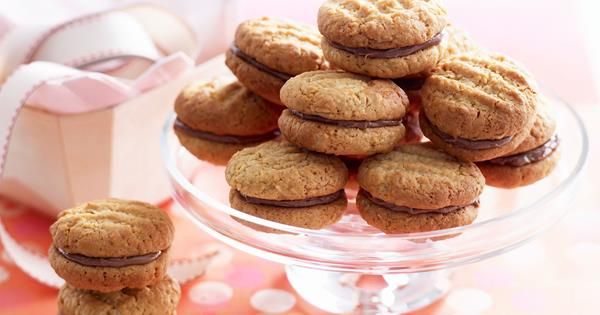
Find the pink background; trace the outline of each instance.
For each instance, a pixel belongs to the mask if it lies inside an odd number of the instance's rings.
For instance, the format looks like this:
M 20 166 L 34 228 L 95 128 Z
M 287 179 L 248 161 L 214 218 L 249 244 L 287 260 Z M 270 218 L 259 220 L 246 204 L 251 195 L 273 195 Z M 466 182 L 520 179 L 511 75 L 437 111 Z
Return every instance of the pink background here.
M 600 133 L 600 47 L 597 40 L 600 36 L 599 7 L 594 0 L 565 1 L 551 0 L 490 0 L 486 1 L 454 0 L 447 2 L 451 18 L 455 24 L 464 28 L 483 46 L 506 53 L 525 64 L 548 89 L 573 104 L 586 121 L 591 138 L 591 152 L 579 191 L 565 220 L 532 243 L 505 255 L 458 269 L 455 278 L 455 288 L 445 300 L 419 313 L 449 315 L 479 314 L 484 315 L 557 314 L 600 314 L 600 274 L 596 271 L 600 262 L 600 188 L 600 167 L 596 161 L 600 152 L 600 143 L 594 136 Z M 185 287 L 179 314 L 251 314 L 268 313 L 275 305 L 256 305 L 256 293 L 273 296 L 273 291 L 260 291 L 275 288 L 286 297 L 294 294 L 286 281 L 281 266 L 242 254 L 219 244 L 194 228 L 174 211 L 173 216 L 177 226 L 176 251 L 180 256 L 199 253 L 208 246 L 219 247 L 221 259 L 200 279 Z M 22 274 L 0 247 L 0 315 L 55 314 L 55 291 L 44 287 Z M 31 210 L 2 200 L 0 204 L 0 213 L 10 232 L 35 251 L 44 252 L 49 244 L 47 227 L 52 220 L 41 217 Z M 232 24 L 245 18 L 266 15 L 277 15 L 311 23 L 315 21 L 316 11 L 321 1 L 315 0 L 291 1 L 239 0 L 237 9 L 228 15 Z M 315 314 L 297 295 L 286 314 Z M 224 41 L 208 42 L 204 57 L 226 47 Z M 190 8 L 190 4 L 177 1 L 173 5 L 175 9 Z M 195 10 L 203 10 L 203 1 L 194 3 Z M 224 35 L 231 37 L 231 29 L 225 28 Z M 193 11 L 185 14 L 193 20 Z

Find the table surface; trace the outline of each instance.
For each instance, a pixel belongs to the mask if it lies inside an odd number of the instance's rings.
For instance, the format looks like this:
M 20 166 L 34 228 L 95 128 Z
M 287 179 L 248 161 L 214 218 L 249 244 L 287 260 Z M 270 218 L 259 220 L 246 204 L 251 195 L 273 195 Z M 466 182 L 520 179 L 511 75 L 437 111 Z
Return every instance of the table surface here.
M 596 232 L 600 224 L 600 213 L 598 209 L 598 186 L 594 184 L 600 173 L 600 168 L 590 162 L 586 170 L 569 214 L 565 219 L 538 239 L 512 252 L 475 264 L 455 269 L 453 281 L 454 288 L 442 301 L 415 314 L 450 315 L 479 314 L 495 315 L 546 314 L 595 314 L 600 302 L 597 298 L 600 287 L 600 274 L 596 271 L 600 261 L 600 233 Z M 178 311 L 179 315 L 206 314 L 253 314 L 276 313 L 275 310 L 289 308 L 283 315 L 322 314 L 302 301 L 288 284 L 282 266 L 245 254 L 220 243 L 204 234 L 188 221 L 176 204 L 167 207 L 177 229 L 173 249 L 174 259 L 204 256 L 208 252 L 216 251 L 204 275 L 184 286 Z M 56 290 L 41 285 L 20 271 L 0 246 L 0 315 L 56 314 Z M 9 233 L 28 249 L 41 254 L 45 253 L 50 244 L 48 229 L 53 219 L 41 216 L 35 210 L 9 201 L 0 197 L 0 215 Z M 600 115 L 600 108 L 589 106 L 579 110 L 587 118 L 591 133 L 600 133 L 600 127 L 589 122 Z M 592 155 L 597 156 L 600 146 L 594 145 Z
M 561 222 L 538 239 L 512 252 L 475 264 L 457 268 L 453 280 L 454 288 L 444 300 L 416 314 L 454 315 L 475 314 L 487 315 L 554 314 L 597 314 L 599 306 L 600 276 L 596 269 L 600 262 L 600 196 L 600 165 L 595 161 L 600 152 L 600 142 L 592 136 L 589 162 L 568 216 Z M 501 0 L 481 1 L 456 0 L 447 2 L 455 23 L 469 30 L 472 36 L 488 48 L 503 51 L 520 60 L 546 85 L 573 104 L 584 118 L 590 135 L 600 134 L 600 109 L 598 105 L 600 86 L 600 46 L 595 39 L 600 33 L 600 26 L 593 14 L 599 6 L 591 0 L 566 1 L 548 0 Z M 295 294 L 288 284 L 281 266 L 234 250 L 205 235 L 184 218 L 175 206 L 168 210 L 176 225 L 175 258 L 193 257 L 205 254 L 207 250 L 215 250 L 219 253 L 213 257 L 204 276 L 184 286 L 178 314 L 262 314 L 286 307 L 291 309 L 283 314 L 320 314 Z M 56 314 L 56 290 L 41 285 L 20 271 L 0 246 L 0 315 Z M 50 243 L 48 228 L 53 219 L 42 217 L 34 210 L 11 202 L 0 197 L 0 215 L 8 230 L 20 243 L 34 252 L 45 253 Z M 239 1 L 238 19 L 262 15 L 281 15 L 313 23 L 319 0 L 289 1 Z

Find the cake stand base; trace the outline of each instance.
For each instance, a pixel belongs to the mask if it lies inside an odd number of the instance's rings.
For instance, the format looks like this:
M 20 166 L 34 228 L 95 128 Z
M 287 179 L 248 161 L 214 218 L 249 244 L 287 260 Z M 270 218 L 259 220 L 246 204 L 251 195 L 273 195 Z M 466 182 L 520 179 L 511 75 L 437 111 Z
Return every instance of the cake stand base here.
M 332 272 L 286 265 L 286 274 L 291 285 L 304 300 L 320 309 L 333 314 L 372 314 L 382 315 L 403 314 L 421 309 L 430 305 L 444 296 L 450 289 L 449 272 L 441 271 L 407 274 L 397 274 L 378 276 L 365 275 L 353 273 Z

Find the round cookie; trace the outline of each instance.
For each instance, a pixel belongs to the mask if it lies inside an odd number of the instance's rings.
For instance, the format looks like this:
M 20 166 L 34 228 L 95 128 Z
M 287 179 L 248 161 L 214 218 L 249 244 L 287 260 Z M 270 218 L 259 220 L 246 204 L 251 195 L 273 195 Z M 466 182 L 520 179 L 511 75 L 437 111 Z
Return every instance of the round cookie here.
M 485 161 L 504 155 L 512 151 L 527 137 L 535 119 L 537 104 L 537 93 L 536 88 L 529 75 L 514 62 L 504 56 L 485 54 L 462 55 L 451 58 L 439 64 L 433 71 L 431 76 L 427 78 L 420 92 L 422 103 L 422 109 L 420 117 L 420 126 L 425 136 L 448 153 L 468 161 Z
M 438 0 L 410 0 L 406 1 L 388 0 L 327 0 L 321 7 L 318 14 L 318 27 L 324 37 L 321 44 L 325 57 L 336 67 L 352 72 L 382 78 L 398 78 L 416 74 L 426 71 L 433 67 L 443 58 L 447 43 L 444 32 L 447 23 L 446 12 Z
M 164 279 L 154 285 L 145 287 L 140 289 L 124 289 L 120 291 L 108 293 L 102 293 L 78 289 L 66 284 L 60 289 L 58 299 L 58 309 L 60 315 L 133 315 L 137 314 L 152 315 L 172 315 L 176 314 L 176 308 L 181 295 L 179 284 L 169 277 L 165 277 Z
M 404 136 L 406 130 L 402 124 L 408 102 L 406 94 L 390 80 L 379 80 L 355 74 L 338 71 L 315 71 L 301 74 L 288 81 L 281 90 L 282 101 L 288 107 L 279 119 L 279 125 L 282 135 L 289 141 L 297 145 L 314 151 L 336 155 L 360 157 L 382 152 L 390 152 Z
M 477 163 L 480 169 L 485 176 L 487 185 L 503 188 L 515 188 L 532 184 L 542 179 L 551 173 L 556 166 L 560 155 L 558 149 L 559 143 L 559 139 L 556 134 L 556 123 L 544 108 L 539 109 L 535 122 L 527 138 L 512 152 L 507 155 L 488 161 Z
M 226 52 L 226 64 L 242 83 L 250 90 L 274 103 L 281 104 L 279 96 L 280 89 L 288 79 L 303 72 L 330 68 L 324 57 L 320 45 L 321 37 L 317 30 L 310 26 L 298 23 L 267 17 L 249 20 L 240 24 L 237 29 L 233 46 Z
M 253 146 L 272 139 L 279 135 L 277 120 L 281 112 L 280 107 L 269 102 L 245 88 L 239 82 L 225 83 L 218 80 L 206 82 L 196 82 L 189 85 L 180 93 L 175 102 L 175 111 L 178 117 L 173 128 L 182 145 L 197 158 L 216 164 L 225 165 L 231 156 L 236 152 L 246 147 Z
M 118 291 L 124 288 L 140 288 L 157 283 L 164 278 L 174 231 L 174 227 L 168 216 L 160 209 L 147 203 L 114 199 L 107 199 L 86 203 L 61 212 L 56 222 L 50 227 L 53 243 L 49 251 L 50 264 L 59 276 L 74 288 L 104 292 Z
M 342 161 L 335 157 L 307 151 L 283 141 L 271 141 L 255 147 L 245 149 L 235 154 L 227 165 L 226 172 L 226 179 L 231 187 L 230 202 L 232 207 L 246 213 L 269 220 L 289 225 L 312 229 L 319 229 L 334 223 L 339 220 L 346 209 L 347 202 L 344 189 L 348 176 L 348 170 Z
M 479 204 L 478 200 L 485 184 L 485 179 L 474 163 L 461 161 L 435 148 L 429 143 L 403 145 L 389 153 L 370 157 L 361 164 L 358 174 L 358 181 L 361 189 L 357 197 L 357 205 L 362 217 L 370 224 L 387 233 L 403 233 L 422 232 L 450 228 L 469 224 L 476 218 Z

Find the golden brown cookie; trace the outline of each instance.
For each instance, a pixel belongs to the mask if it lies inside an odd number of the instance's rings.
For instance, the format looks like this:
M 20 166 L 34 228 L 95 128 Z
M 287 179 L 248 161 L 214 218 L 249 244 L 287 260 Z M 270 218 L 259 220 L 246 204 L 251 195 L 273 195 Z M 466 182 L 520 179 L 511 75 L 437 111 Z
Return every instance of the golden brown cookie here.
M 347 202 L 344 189 L 348 176 L 348 170 L 342 161 L 335 157 L 307 151 L 283 141 L 271 141 L 252 148 L 247 148 L 235 154 L 228 164 L 225 172 L 227 181 L 231 187 L 230 202 L 232 207 L 252 215 L 281 223 L 312 229 L 322 228 L 337 221 L 345 210 Z
M 105 293 L 77 289 L 67 284 L 63 285 L 59 291 L 58 304 L 59 315 L 137 315 L 141 314 L 148 315 L 172 315 L 176 314 L 176 308 L 180 298 L 180 289 L 179 284 L 169 277 L 165 277 L 164 279 L 154 285 L 149 286 L 138 289 L 124 289 L 120 291 Z
M 288 81 L 281 90 L 281 99 L 288 108 L 279 119 L 279 126 L 284 137 L 294 144 L 314 151 L 343 156 L 366 156 L 381 152 L 389 152 L 400 142 L 405 132 L 402 122 L 408 103 L 405 93 L 391 81 L 372 79 L 368 77 L 340 71 L 316 71 L 301 74 Z
M 283 20 L 267 17 L 249 20 L 240 24 L 237 29 L 232 47 L 226 53 L 226 64 L 246 87 L 257 94 L 275 103 L 280 104 L 279 90 L 288 79 L 303 72 L 330 68 L 325 60 L 320 45 L 321 37 L 317 30 L 310 26 Z
M 358 174 L 358 181 L 361 189 L 357 198 L 357 205 L 362 217 L 370 224 L 387 233 L 403 233 L 420 232 L 450 228 L 469 224 L 476 218 L 479 199 L 485 184 L 485 179 L 474 163 L 461 161 L 435 148 L 429 143 L 403 145 L 389 153 L 370 157 L 361 164 Z
M 445 9 L 438 0 L 327 0 L 321 7 L 318 14 L 318 27 L 324 37 L 321 44 L 326 58 L 335 66 L 348 71 L 381 78 L 398 78 L 420 73 L 428 70 L 433 67 L 443 58 L 447 43 L 444 32 L 447 22 Z
M 535 183 L 550 174 L 556 166 L 559 158 L 559 139 L 556 133 L 556 126 L 555 122 L 546 110 L 541 106 L 536 117 L 536 120 L 527 138 L 512 152 L 507 155 L 477 164 L 485 177 L 487 185 L 503 188 L 514 188 Z
M 452 155 L 470 161 L 484 161 L 504 155 L 514 150 L 527 136 L 534 122 L 537 104 L 537 93 L 535 85 L 529 75 L 514 62 L 504 56 L 485 54 L 476 55 L 460 55 L 443 62 L 434 69 L 432 75 L 427 78 L 420 92 L 422 103 L 422 111 L 420 117 L 420 126 L 426 137 Z
M 50 227 L 53 243 L 49 250 L 49 260 L 56 273 L 74 288 L 104 292 L 118 291 L 124 288 L 140 288 L 160 282 L 165 275 L 171 243 L 173 239 L 174 227 L 168 216 L 161 209 L 146 203 L 114 199 L 108 199 L 85 203 L 61 212 L 56 222 Z
M 198 158 L 216 164 L 225 165 L 231 156 L 236 152 L 246 147 L 253 146 L 272 139 L 279 135 L 277 120 L 281 112 L 281 108 L 253 93 L 244 87 L 238 82 L 227 83 L 217 80 L 206 82 L 196 82 L 189 85 L 180 93 L 175 102 L 175 110 L 177 117 L 174 127 L 175 132 L 183 146 L 190 152 Z

